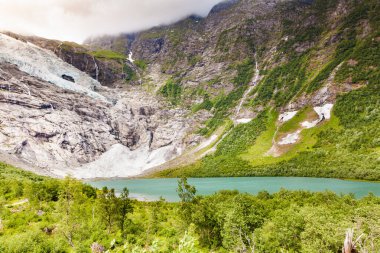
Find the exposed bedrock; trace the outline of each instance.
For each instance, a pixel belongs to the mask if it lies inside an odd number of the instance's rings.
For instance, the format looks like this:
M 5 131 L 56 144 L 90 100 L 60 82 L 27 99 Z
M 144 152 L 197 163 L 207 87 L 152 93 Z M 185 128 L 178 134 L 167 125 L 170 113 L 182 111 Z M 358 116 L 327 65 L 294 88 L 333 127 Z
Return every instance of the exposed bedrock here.
M 88 96 L 64 89 L 22 72 L 14 65 L 3 63 L 0 67 L 0 153 L 16 158 L 57 175 L 63 176 L 68 173 L 77 176 L 78 167 L 96 160 L 103 154 L 112 149 L 113 146 L 122 147 L 130 153 L 128 162 L 131 166 L 137 160 L 143 160 L 138 168 L 134 167 L 130 174 L 128 164 L 124 164 L 123 171 L 119 171 L 119 176 L 131 176 L 150 166 L 145 163 L 152 152 L 164 148 L 159 155 L 164 158 L 159 162 L 164 162 L 180 154 L 183 147 L 183 139 L 190 127 L 194 125 L 193 119 L 184 117 L 187 112 L 179 109 L 167 109 L 154 97 L 137 88 L 128 91 L 112 90 L 105 91 L 102 95 L 113 98 L 117 102 L 113 104 L 94 99 Z M 105 170 L 97 176 L 107 177 L 112 168 L 105 166 Z M 121 157 L 114 157 L 108 164 L 112 166 L 111 162 L 116 162 Z

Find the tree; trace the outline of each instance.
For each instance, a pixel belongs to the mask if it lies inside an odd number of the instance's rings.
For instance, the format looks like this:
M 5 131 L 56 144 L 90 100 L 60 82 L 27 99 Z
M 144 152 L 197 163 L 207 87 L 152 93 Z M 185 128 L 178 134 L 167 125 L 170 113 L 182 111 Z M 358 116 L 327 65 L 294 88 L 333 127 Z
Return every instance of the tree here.
M 129 197 L 129 191 L 127 188 L 123 188 L 123 190 L 120 196 L 117 207 L 119 216 L 119 226 L 122 233 L 125 238 L 124 231 L 125 227 L 125 223 L 128 213 L 132 213 L 133 211 L 133 207 L 131 199 Z
M 189 203 L 193 201 L 195 197 L 196 192 L 196 188 L 195 187 L 188 184 L 187 179 L 186 177 L 182 177 L 182 178 L 178 180 L 178 185 L 177 192 L 179 197 L 181 201 L 181 203 Z
M 300 236 L 304 229 L 305 223 L 304 218 L 300 212 L 298 206 L 292 206 L 287 209 L 279 209 L 273 212 L 273 217 L 265 222 L 261 228 L 255 230 L 255 248 L 260 252 L 301 252 L 301 240 Z
M 69 177 L 67 177 L 63 182 L 59 193 L 58 210 L 62 215 L 61 224 L 62 228 L 61 230 L 64 236 L 72 247 L 75 247 L 74 242 L 75 238 L 79 236 L 80 232 L 84 225 L 87 217 L 86 210 L 85 206 L 87 198 L 82 191 L 82 184 L 78 181 Z
M 193 224 L 191 224 L 183 237 L 180 241 L 178 247 L 178 249 L 173 252 L 178 253 L 197 253 L 201 251 L 199 250 L 198 249 L 198 241 L 196 237 L 195 228 Z
M 227 249 L 233 250 L 235 252 L 247 252 L 251 242 L 251 234 L 248 227 L 246 217 L 245 217 L 241 206 L 238 203 L 237 206 L 231 209 L 226 212 L 223 227 L 222 233 L 223 239 L 223 246 Z
M 186 176 L 182 178 L 178 180 L 178 185 L 177 192 L 180 199 L 181 200 L 180 205 L 180 212 L 182 220 L 184 221 L 186 225 L 190 224 L 192 219 L 193 209 L 192 211 L 195 201 L 196 188 L 195 187 L 188 184 Z
M 103 187 L 99 195 L 97 200 L 97 204 L 99 211 L 99 213 L 101 220 L 105 225 L 107 229 L 109 234 L 113 231 L 112 230 L 114 224 L 118 217 L 118 200 L 115 194 L 114 188 L 109 190 L 107 187 Z

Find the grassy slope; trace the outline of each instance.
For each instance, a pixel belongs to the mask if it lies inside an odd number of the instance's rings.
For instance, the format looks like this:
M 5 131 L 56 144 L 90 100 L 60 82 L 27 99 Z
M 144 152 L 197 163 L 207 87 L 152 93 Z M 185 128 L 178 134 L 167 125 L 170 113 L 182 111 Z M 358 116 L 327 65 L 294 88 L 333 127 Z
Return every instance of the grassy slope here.
M 376 12 L 380 7 L 376 1 L 367 0 L 353 7 L 350 13 L 344 17 L 334 31 L 313 30 L 297 31 L 294 39 L 284 42 L 281 49 L 292 59 L 269 71 L 262 72 L 265 76 L 255 91 L 256 95 L 252 106 L 271 104 L 280 107 L 287 103 L 292 97 L 321 88 L 333 71 L 336 72 L 334 84 L 339 90 L 342 86 L 363 87 L 340 96 L 334 107 L 331 120 L 314 128 L 302 130 L 302 140 L 281 156 L 276 158 L 265 155 L 270 147 L 276 128 L 275 121 L 277 109 L 268 109 L 273 112 L 263 114 L 249 124 L 235 127 L 227 137 L 220 144 L 215 154 L 208 156 L 192 165 L 161 172 L 155 176 L 177 176 L 181 175 L 198 176 L 307 176 L 346 178 L 372 180 L 380 180 L 379 140 L 380 110 L 380 72 L 379 68 L 380 56 L 380 45 L 379 18 Z M 291 131 L 303 120 L 312 118 L 311 108 L 306 108 L 292 120 L 280 127 L 275 138 L 278 139 L 281 135 Z M 315 47 L 297 56 L 291 47 L 294 43 L 312 39 L 318 42 Z M 327 50 L 321 48 L 331 33 L 339 34 L 339 40 Z M 368 21 L 367 27 L 372 27 L 363 36 L 363 19 Z M 343 63 L 339 69 L 335 68 L 339 63 Z
M 126 57 L 125 55 L 114 51 L 108 50 L 100 50 L 96 51 L 90 52 L 92 53 L 90 54 L 97 58 L 103 59 L 114 60 L 122 61 L 126 59 Z
M 236 127 L 226 139 L 219 144 L 218 150 L 215 154 L 207 157 L 193 165 L 160 173 L 159 176 L 178 176 L 184 174 L 190 176 L 305 176 L 351 178 L 371 180 L 380 180 L 380 171 L 378 141 L 380 136 L 378 128 L 379 122 L 379 96 L 371 92 L 370 88 L 363 88 L 340 97 L 333 111 L 332 118 L 328 121 L 314 128 L 306 129 L 301 132 L 302 140 L 288 152 L 277 158 L 264 155 L 270 147 L 275 128 L 274 123 L 275 113 L 269 113 L 254 120 L 250 123 Z M 280 130 L 285 131 L 292 130 L 295 124 L 303 121 L 303 117 L 295 117 L 294 120 L 283 126 Z M 358 108 L 360 116 L 353 124 L 352 107 Z M 368 120 L 369 111 L 373 120 Z

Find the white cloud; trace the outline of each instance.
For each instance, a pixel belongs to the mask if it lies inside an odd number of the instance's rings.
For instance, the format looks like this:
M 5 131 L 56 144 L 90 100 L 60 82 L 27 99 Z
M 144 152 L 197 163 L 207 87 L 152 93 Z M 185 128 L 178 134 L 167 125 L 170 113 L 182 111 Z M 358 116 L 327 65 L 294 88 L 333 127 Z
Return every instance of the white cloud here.
M 133 32 L 152 27 L 158 25 L 171 23 L 191 14 L 206 15 L 212 7 L 222 0 L 32 0 L 0 0 L 0 30 L 6 30 L 21 33 L 32 34 L 48 38 L 81 42 L 86 38 L 90 36 L 109 34 L 115 34 L 123 32 Z

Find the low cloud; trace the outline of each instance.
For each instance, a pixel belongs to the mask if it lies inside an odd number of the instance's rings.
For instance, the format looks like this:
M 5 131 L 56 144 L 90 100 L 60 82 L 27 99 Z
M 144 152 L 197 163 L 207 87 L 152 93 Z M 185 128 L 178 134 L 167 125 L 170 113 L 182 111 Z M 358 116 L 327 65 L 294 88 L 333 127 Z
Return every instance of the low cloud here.
M 214 5 L 222 0 L 32 0 L 0 0 L 0 30 L 6 30 L 20 33 L 31 34 L 53 39 L 81 42 L 88 37 L 107 34 L 117 34 L 123 32 L 133 32 L 149 28 L 158 25 L 171 23 L 176 21 L 191 14 L 195 14 L 205 16 Z

